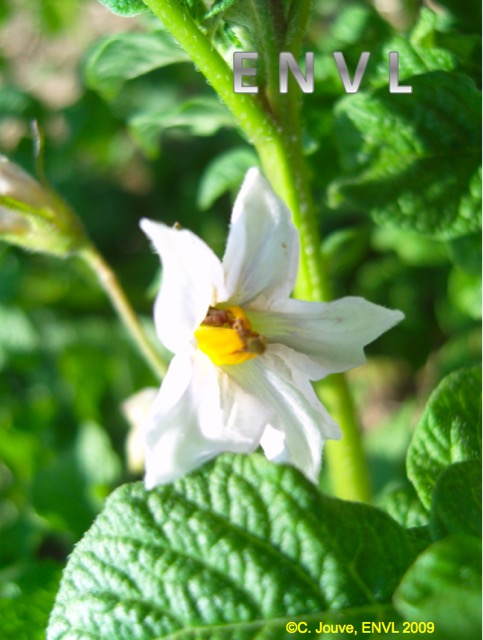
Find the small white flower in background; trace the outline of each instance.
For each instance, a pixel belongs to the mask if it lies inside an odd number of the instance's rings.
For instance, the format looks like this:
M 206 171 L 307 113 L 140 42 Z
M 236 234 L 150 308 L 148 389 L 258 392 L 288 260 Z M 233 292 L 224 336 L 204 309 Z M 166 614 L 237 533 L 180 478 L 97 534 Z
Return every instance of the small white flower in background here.
M 158 390 L 154 388 L 145 388 L 124 401 L 121 408 L 123 414 L 130 427 L 126 442 L 125 451 L 128 471 L 135 474 L 140 473 L 144 470 L 144 459 L 143 428 L 148 414 L 157 394 Z
M 163 265 L 162 283 L 155 305 L 154 318 L 159 339 L 174 355 L 165 379 L 144 423 L 145 481 L 147 488 L 174 480 L 222 452 L 249 453 L 261 445 L 269 459 L 290 462 L 315 481 L 318 475 L 324 441 L 341 437 L 340 429 L 317 398 L 310 382 L 364 363 L 363 347 L 404 318 L 402 312 L 386 309 L 356 297 L 347 297 L 330 303 L 301 301 L 289 298 L 296 279 L 299 256 L 299 239 L 289 211 L 257 169 L 251 169 L 247 174 L 234 206 L 225 254 L 222 263 L 204 242 L 190 231 L 176 229 L 144 219 L 140 225 L 152 241 Z

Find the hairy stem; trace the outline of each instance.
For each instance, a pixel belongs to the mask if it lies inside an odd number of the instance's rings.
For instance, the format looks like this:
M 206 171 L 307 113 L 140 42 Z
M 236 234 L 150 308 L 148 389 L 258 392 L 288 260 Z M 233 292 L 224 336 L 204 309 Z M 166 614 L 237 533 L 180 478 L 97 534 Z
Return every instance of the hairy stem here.
M 257 50 L 261 59 L 259 62 L 259 83 L 263 86 L 267 102 L 271 113 L 277 118 L 279 114 L 278 91 L 278 52 L 282 43 L 283 36 L 277 28 L 275 17 L 275 12 L 276 2 L 266 2 L 266 0 L 247 0 L 247 7 L 249 7 L 253 26 L 256 35 L 255 40 L 258 43 Z
M 95 274 L 102 287 L 110 299 L 114 307 L 135 343 L 151 368 L 159 379 L 163 379 L 167 369 L 166 365 L 157 352 L 147 336 L 129 302 L 116 276 L 109 266 L 93 245 L 88 244 L 83 250 L 79 252 L 79 256 L 86 262 Z
M 368 470 L 355 408 L 346 378 L 343 374 L 337 374 L 316 385 L 316 391 L 321 398 L 330 408 L 332 414 L 342 429 L 342 439 L 337 442 L 329 441 L 326 445 L 325 459 L 329 474 L 330 481 L 334 494 L 341 498 L 362 501 L 370 501 L 370 486 Z M 317 252 L 313 259 L 307 261 L 308 270 L 302 273 L 304 280 L 297 282 L 296 293 L 299 297 L 314 301 L 331 299 L 331 289 L 325 266 L 319 248 L 320 242 L 311 190 L 309 186 L 301 139 L 297 99 L 292 97 L 288 101 L 285 112 L 294 114 L 293 120 L 284 129 L 290 135 L 292 168 L 299 199 L 299 204 L 304 214 L 301 218 L 302 223 L 299 227 L 301 242 L 308 236 L 313 242 L 305 245 L 305 252 L 309 247 Z
M 313 0 L 292 0 L 290 7 L 288 19 L 288 26 L 284 46 L 284 51 L 290 51 L 296 59 L 300 55 L 302 44 L 306 31 L 312 9 Z
M 343 374 L 331 375 L 327 380 L 316 383 L 316 391 L 327 406 L 341 427 L 343 438 L 339 441 L 330 441 L 326 444 L 325 455 L 325 463 L 328 468 L 331 486 L 335 495 L 345 499 L 363 501 L 369 501 L 371 496 L 369 474 L 355 407 L 346 378 Z M 314 241 L 304 249 L 315 251 L 315 260 L 308 261 L 309 271 L 307 280 L 297 283 L 296 294 L 306 299 L 317 300 L 329 300 L 333 297 L 325 263 L 320 250 L 320 236 L 302 143 L 301 109 L 302 105 L 300 89 L 295 84 L 294 79 L 290 77 L 286 103 L 281 111 L 284 115 L 283 130 L 290 148 L 292 165 L 296 178 L 299 194 L 300 206 L 304 208 L 303 222 L 299 229 L 301 237 L 311 237 Z M 287 34 L 284 49 L 291 52 L 296 59 L 300 56 L 303 39 L 312 8 L 312 0 L 293 0 L 290 9 Z

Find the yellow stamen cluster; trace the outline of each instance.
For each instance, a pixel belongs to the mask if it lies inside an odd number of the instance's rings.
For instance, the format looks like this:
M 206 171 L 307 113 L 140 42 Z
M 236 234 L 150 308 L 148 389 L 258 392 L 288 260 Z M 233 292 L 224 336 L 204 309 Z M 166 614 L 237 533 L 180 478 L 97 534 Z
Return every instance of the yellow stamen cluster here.
M 204 320 L 195 332 L 199 349 L 209 356 L 213 363 L 220 366 L 225 365 L 238 364 L 255 357 L 265 351 L 265 337 L 252 330 L 252 326 L 241 307 L 234 306 L 223 308 L 210 307 Z

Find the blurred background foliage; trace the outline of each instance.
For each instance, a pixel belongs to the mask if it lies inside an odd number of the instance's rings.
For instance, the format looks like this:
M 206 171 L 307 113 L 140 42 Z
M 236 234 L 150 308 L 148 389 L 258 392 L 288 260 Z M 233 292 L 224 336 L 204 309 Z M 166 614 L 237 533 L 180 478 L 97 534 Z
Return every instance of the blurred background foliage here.
M 246 169 L 257 161 L 252 149 L 234 128 L 232 118 L 190 63 L 167 65 L 169 56 L 184 56 L 169 44 L 159 25 L 147 13 L 129 21 L 112 15 L 94 0 L 0 0 L 0 151 L 34 174 L 31 121 L 36 119 L 46 135 L 45 164 L 50 181 L 79 214 L 92 239 L 118 275 L 132 303 L 151 330 L 150 314 L 160 268 L 137 224 L 141 217 L 177 222 L 201 235 L 220 256 L 223 251 L 232 200 Z M 157 382 L 128 339 L 94 278 L 80 262 L 26 253 L 0 242 L 0 615 L 11 638 L 33 638 L 32 629 L 46 620 L 66 556 L 91 523 L 112 488 L 134 477 L 128 467 L 125 445 L 129 427 L 120 410 L 125 398 Z M 375 89 L 387 82 L 387 52 L 405 47 L 408 69 L 402 68 L 401 79 L 431 69 L 431 59 L 421 71 L 422 51 L 440 53 L 435 68 L 457 69 L 479 83 L 477 25 L 455 1 L 444 0 L 443 28 L 438 29 L 415 1 L 374 3 L 327 0 L 317 2 L 306 48 L 316 52 L 316 88 L 305 100 L 306 148 L 320 215 L 321 255 L 328 262 L 336 296 L 361 295 L 374 302 L 403 310 L 407 320 L 368 349 L 369 365 L 351 374 L 366 437 L 376 493 L 383 493 L 398 482 L 405 482 L 404 458 L 411 430 L 430 391 L 444 375 L 462 366 L 479 362 L 481 350 L 481 245 L 478 232 L 445 239 L 375 224 L 363 209 L 334 197 L 344 165 L 344 149 L 338 136 L 333 107 L 345 97 L 331 54 L 343 49 L 350 69 L 354 68 L 362 50 L 371 51 L 373 60 L 363 81 Z M 10 597 L 26 607 L 23 619 L 9 612 Z M 412 45 L 401 35 L 413 30 Z

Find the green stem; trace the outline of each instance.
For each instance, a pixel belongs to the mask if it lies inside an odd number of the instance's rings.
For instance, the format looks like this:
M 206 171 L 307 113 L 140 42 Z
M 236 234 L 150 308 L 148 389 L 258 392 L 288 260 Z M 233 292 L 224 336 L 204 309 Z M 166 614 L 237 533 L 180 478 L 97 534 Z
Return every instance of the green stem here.
M 300 54 L 303 40 L 305 36 L 307 26 L 313 6 L 313 0 L 292 0 L 289 12 L 288 21 L 288 27 L 284 45 L 284 51 L 290 51 L 296 59 Z
M 316 384 L 316 390 L 341 427 L 343 437 L 338 441 L 329 441 L 325 444 L 324 459 L 329 472 L 330 483 L 334 495 L 344 499 L 365 502 L 369 502 L 371 498 L 371 489 L 367 461 L 355 408 L 346 377 L 342 374 L 333 374 L 326 379 Z
M 264 44 L 257 49 L 260 57 L 257 65 L 258 71 L 258 84 L 264 87 L 264 94 L 260 95 L 261 101 L 265 97 L 268 109 L 277 120 L 279 115 L 278 86 L 278 53 L 283 43 L 283 36 L 279 29 L 277 8 L 280 9 L 277 0 L 268 1 L 264 0 L 248 0 L 246 5 L 249 10 L 255 34 L 255 41 Z
M 181 4 L 174 0 L 144 0 L 146 4 L 173 35 L 233 114 L 242 130 L 257 151 L 265 174 L 278 194 L 292 211 L 293 221 L 300 234 L 300 267 L 295 293 L 302 299 L 318 301 L 331 298 L 328 274 L 321 256 L 319 232 L 308 177 L 301 136 L 300 112 L 301 100 L 298 87 L 290 87 L 280 111 L 283 115 L 278 123 L 265 109 L 256 94 L 236 94 L 233 89 L 233 72 L 205 35 L 201 31 Z M 329 400 L 335 418 L 341 426 L 343 435 L 337 454 L 327 453 L 329 473 L 335 491 L 340 497 L 364 501 L 368 499 L 369 480 L 354 407 L 344 376 L 334 376 Z M 288 28 L 286 45 L 298 57 L 312 5 L 311 0 L 295 0 L 292 4 L 292 25 Z M 328 393 L 324 384 L 322 396 L 325 402 Z
M 331 375 L 327 380 L 315 384 L 317 392 L 341 427 L 343 435 L 341 441 L 328 441 L 325 446 L 325 463 L 328 469 L 331 486 L 334 494 L 345 499 L 363 501 L 370 501 L 371 494 L 368 468 L 355 408 L 346 378 L 343 374 Z M 311 234 L 315 239 L 319 237 L 312 195 L 309 185 L 301 138 L 301 109 L 302 103 L 300 90 L 294 85 L 293 78 L 286 97 L 287 103 L 281 112 L 285 115 L 284 130 L 293 142 L 297 139 L 297 144 L 292 146 L 292 159 L 295 171 L 299 178 L 300 191 L 306 210 L 306 224 L 305 233 Z M 303 40 L 312 9 L 312 0 L 293 0 L 290 10 L 284 50 L 292 53 L 296 59 L 300 56 Z M 314 277 L 307 283 L 311 291 L 300 297 L 329 300 L 333 297 L 323 258 L 319 250 L 318 254 L 319 280 L 322 286 L 320 292 L 313 289 Z M 297 288 L 303 292 L 307 287 L 299 282 Z M 321 294 L 317 298 L 314 293 Z
M 197 67 L 205 76 L 210 84 L 233 114 L 252 144 L 270 144 L 273 137 L 277 135 L 275 124 L 269 115 L 262 109 L 260 104 L 253 94 L 238 94 L 233 91 L 233 72 L 205 35 L 197 26 L 185 8 L 176 0 L 144 0 L 146 4 L 172 34 L 181 46 L 189 55 Z
M 342 374 L 335 374 L 316 385 L 316 391 L 341 427 L 343 438 L 339 441 L 328 441 L 325 446 L 325 462 L 328 469 L 331 486 L 334 494 L 340 498 L 365 502 L 370 500 L 371 495 L 368 469 L 355 408 L 346 377 Z M 292 164 L 299 192 L 300 201 L 304 214 L 304 226 L 299 228 L 302 239 L 304 232 L 316 240 L 319 247 L 319 237 L 311 191 L 308 185 L 306 166 L 301 140 L 297 98 L 289 98 L 285 112 L 294 114 L 286 128 L 292 144 L 291 149 Z M 320 250 L 316 254 L 317 269 L 315 273 L 309 271 L 302 276 L 308 280 L 297 282 L 296 294 L 303 298 L 317 301 L 332 298 L 330 284 Z
M 165 375 L 167 368 L 165 363 L 158 354 L 145 333 L 140 323 L 114 273 L 93 245 L 87 244 L 78 254 L 89 266 L 94 272 L 125 326 L 153 371 L 161 381 Z

